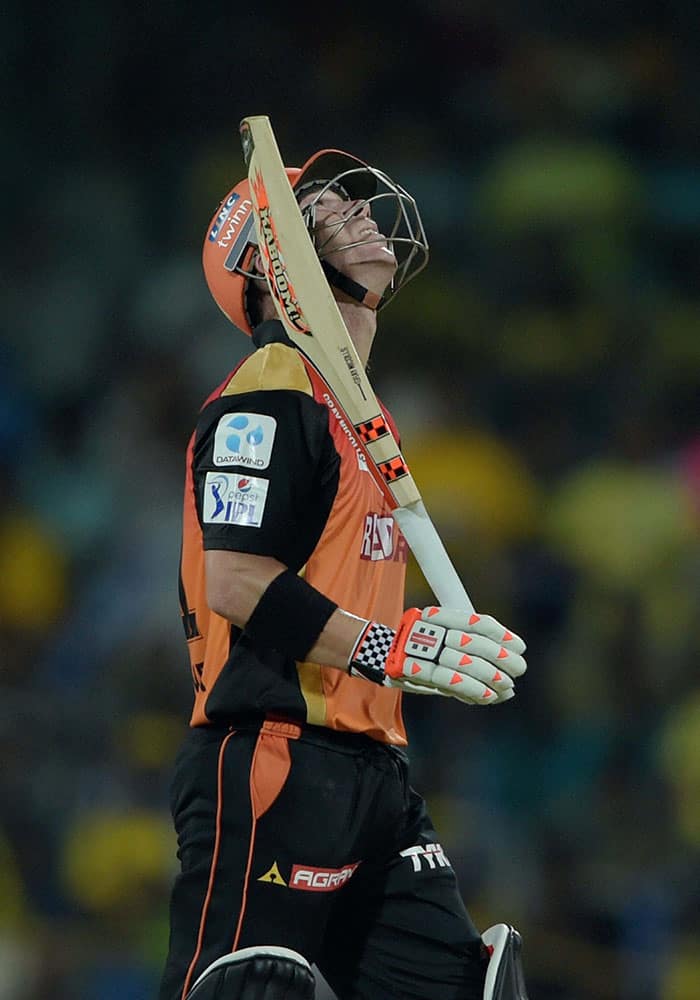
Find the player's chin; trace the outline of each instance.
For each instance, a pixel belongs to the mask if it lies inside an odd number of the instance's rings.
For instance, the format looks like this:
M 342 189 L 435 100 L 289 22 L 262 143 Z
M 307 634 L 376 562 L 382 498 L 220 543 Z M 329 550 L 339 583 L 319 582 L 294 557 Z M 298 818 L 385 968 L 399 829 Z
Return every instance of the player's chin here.
M 353 262 L 353 266 L 358 268 L 371 266 L 378 273 L 388 275 L 387 281 L 391 280 L 397 268 L 397 261 L 392 250 L 385 244 L 371 244 L 358 249 L 357 256 Z
M 374 243 L 368 243 L 364 249 L 372 259 L 380 261 L 391 262 L 395 268 L 397 263 L 391 243 L 384 241 L 378 241 Z

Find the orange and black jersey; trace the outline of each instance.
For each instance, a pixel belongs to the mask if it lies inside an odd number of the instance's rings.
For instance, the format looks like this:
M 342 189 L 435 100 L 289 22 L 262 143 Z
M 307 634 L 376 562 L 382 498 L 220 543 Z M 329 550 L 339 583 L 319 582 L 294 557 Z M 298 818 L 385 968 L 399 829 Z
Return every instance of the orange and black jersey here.
M 188 449 L 184 507 L 180 597 L 196 694 L 191 725 L 230 724 L 267 717 L 288 718 L 343 731 L 360 732 L 384 743 L 406 743 L 398 691 L 380 687 L 323 665 L 296 662 L 273 649 L 257 649 L 247 634 L 210 610 L 206 601 L 204 550 L 222 549 L 275 557 L 345 610 L 396 627 L 403 611 L 406 546 L 384 497 L 368 471 L 351 426 L 346 423 L 326 383 L 287 338 L 280 323 L 269 320 L 254 331 L 256 348 L 205 402 Z M 383 412 L 396 434 L 389 413 Z

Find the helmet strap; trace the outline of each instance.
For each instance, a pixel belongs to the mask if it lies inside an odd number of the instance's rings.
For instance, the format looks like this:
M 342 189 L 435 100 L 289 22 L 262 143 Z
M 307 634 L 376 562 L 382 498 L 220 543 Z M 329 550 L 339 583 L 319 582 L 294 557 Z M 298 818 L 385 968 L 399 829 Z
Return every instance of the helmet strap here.
M 334 287 L 365 307 L 375 311 L 383 304 L 383 297 L 365 287 L 341 272 L 327 261 L 321 260 L 321 266 L 330 284 Z

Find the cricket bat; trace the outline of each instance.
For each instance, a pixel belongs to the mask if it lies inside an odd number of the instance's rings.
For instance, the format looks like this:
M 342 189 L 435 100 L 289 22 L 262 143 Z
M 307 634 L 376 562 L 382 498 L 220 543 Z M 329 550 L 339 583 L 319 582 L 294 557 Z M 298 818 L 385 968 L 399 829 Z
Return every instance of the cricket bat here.
M 249 179 L 259 245 L 267 282 L 279 317 L 290 339 L 318 371 L 354 432 L 359 447 L 364 454 L 369 472 L 388 501 L 394 517 L 439 605 L 471 611 L 475 610 L 427 511 L 413 477 L 383 414 L 324 274 L 285 170 L 268 116 L 255 116 L 242 119 L 240 133 Z

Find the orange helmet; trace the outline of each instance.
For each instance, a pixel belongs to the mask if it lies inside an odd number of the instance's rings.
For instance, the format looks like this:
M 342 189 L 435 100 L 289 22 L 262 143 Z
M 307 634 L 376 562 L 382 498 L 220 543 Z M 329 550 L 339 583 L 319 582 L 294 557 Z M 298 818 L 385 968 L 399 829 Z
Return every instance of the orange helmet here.
M 209 289 L 216 303 L 228 319 L 248 335 L 252 335 L 252 328 L 246 305 L 246 292 L 252 260 L 257 244 L 254 222 L 253 206 L 248 179 L 244 179 L 231 190 L 220 204 L 209 225 L 204 242 L 202 258 L 204 273 Z M 293 185 L 299 173 L 299 169 L 286 169 L 289 180 Z
M 247 177 L 229 191 L 210 221 L 204 241 L 202 259 L 205 278 L 214 300 L 229 320 L 252 337 L 252 323 L 247 309 L 246 296 L 249 280 L 254 277 L 251 267 L 257 245 L 253 206 Z M 410 196 L 382 173 L 350 154 L 333 149 L 316 152 L 301 168 L 285 168 L 290 183 L 297 193 L 310 184 L 331 183 L 342 190 L 352 200 L 371 201 L 386 194 L 377 195 L 378 182 L 386 185 L 393 199 L 398 199 L 399 210 L 392 234 L 396 243 L 411 244 L 409 257 L 404 263 L 404 272 L 393 291 L 403 282 L 420 270 L 427 260 L 427 243 L 415 203 Z M 408 225 L 409 239 L 395 236 L 401 219 L 408 220 L 406 205 L 409 201 L 413 209 L 418 225 L 418 237 Z M 336 269 L 332 269 L 336 278 L 342 282 L 343 277 Z M 419 250 L 420 265 L 413 263 Z

